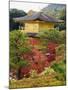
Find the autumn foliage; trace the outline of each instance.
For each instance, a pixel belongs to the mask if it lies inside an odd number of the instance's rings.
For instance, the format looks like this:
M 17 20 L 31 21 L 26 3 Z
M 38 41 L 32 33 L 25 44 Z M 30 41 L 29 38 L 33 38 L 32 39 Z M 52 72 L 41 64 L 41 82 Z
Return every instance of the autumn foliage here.
M 49 36 L 43 38 L 35 37 L 28 37 L 27 35 L 23 34 L 20 32 L 14 31 L 16 32 L 11 32 L 10 43 L 10 50 L 11 48 L 10 53 L 10 69 L 13 69 L 16 70 L 16 74 L 18 77 L 18 79 L 22 79 L 24 77 L 29 77 L 30 75 L 31 70 L 35 70 L 37 73 L 38 74 L 42 73 L 45 69 L 46 68 L 50 66 L 52 62 L 56 60 L 56 47 L 58 47 L 59 43 L 58 39 L 58 35 L 59 31 L 57 34 L 56 33 L 53 33 L 56 34 L 56 38 L 55 37 L 55 35 L 54 36 L 54 40 L 53 40 L 54 41 L 50 40 L 51 36 L 50 35 L 52 35 L 52 31 L 51 34 L 49 31 L 48 34 Z M 46 47 L 46 49 L 44 48 L 44 51 L 40 49 L 38 49 L 38 46 L 42 46 L 41 45 L 43 46 L 41 47 Z M 57 39 L 56 40 L 58 43 L 55 42 L 55 39 Z M 43 44 L 42 42 L 44 42 L 44 46 Z M 9 71 L 12 72 L 11 70 Z M 46 36 L 45 34 L 44 36 Z M 50 36 L 50 38 L 48 37 Z M 53 39 L 53 37 L 51 38 Z
M 50 65 L 50 61 L 51 63 L 54 59 L 55 61 L 56 54 L 55 47 L 56 49 L 56 44 L 52 43 L 49 43 L 47 47 L 47 52 L 45 54 L 41 51 L 39 51 L 36 47 L 35 49 L 34 45 L 38 45 L 39 43 L 40 42 L 36 40 L 38 39 L 32 38 L 34 39 L 31 38 L 29 39 L 30 45 L 34 46 L 33 47 L 30 53 L 28 53 L 24 54 L 24 59 L 28 60 L 30 64 L 29 67 L 23 68 L 21 70 L 21 74 L 26 76 L 29 72 L 31 70 L 35 70 L 38 72 L 36 73 L 41 73 L 44 69 L 44 68 L 49 66 Z

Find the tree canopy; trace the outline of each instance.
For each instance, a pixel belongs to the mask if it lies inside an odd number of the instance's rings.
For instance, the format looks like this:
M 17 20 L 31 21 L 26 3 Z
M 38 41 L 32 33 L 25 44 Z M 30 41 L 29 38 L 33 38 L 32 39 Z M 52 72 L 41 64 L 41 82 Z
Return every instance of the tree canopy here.
M 64 21 L 64 23 L 56 24 L 55 26 L 59 27 L 59 30 L 65 30 L 66 28 L 66 9 L 65 8 L 63 9 L 59 12 L 59 18 L 58 16 L 59 19 Z
M 20 24 L 14 21 L 13 18 L 20 17 L 22 17 L 26 15 L 26 14 L 27 13 L 22 10 L 14 9 L 10 9 L 9 14 L 10 21 L 9 19 L 10 25 L 10 31 L 15 29 L 19 29 L 19 26 Z
M 14 69 L 18 71 L 19 69 L 20 68 L 28 65 L 28 61 L 23 58 L 23 54 L 28 53 L 26 52 L 30 52 L 31 49 L 27 42 L 27 35 L 22 33 L 20 32 L 22 31 L 17 30 L 13 30 L 15 31 L 11 31 L 10 34 L 10 69 Z

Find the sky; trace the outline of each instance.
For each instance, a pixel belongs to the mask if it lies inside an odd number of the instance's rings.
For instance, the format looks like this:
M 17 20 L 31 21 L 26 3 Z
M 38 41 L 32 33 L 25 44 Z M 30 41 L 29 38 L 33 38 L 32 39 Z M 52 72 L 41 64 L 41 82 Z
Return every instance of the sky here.
M 34 3 L 22 2 L 10 2 L 10 8 L 14 8 L 18 9 L 23 10 L 26 12 L 28 12 L 30 10 L 39 11 L 45 7 L 49 5 L 48 4 L 40 3 Z

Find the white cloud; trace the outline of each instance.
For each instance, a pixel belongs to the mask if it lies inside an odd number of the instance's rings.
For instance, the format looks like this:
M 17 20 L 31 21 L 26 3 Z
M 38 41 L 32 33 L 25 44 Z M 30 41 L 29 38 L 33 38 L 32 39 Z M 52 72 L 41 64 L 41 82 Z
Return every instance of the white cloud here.
M 34 3 L 22 2 L 10 2 L 10 8 L 14 8 L 26 11 L 27 12 L 30 10 L 39 11 L 43 8 L 47 6 L 49 4 L 39 3 Z

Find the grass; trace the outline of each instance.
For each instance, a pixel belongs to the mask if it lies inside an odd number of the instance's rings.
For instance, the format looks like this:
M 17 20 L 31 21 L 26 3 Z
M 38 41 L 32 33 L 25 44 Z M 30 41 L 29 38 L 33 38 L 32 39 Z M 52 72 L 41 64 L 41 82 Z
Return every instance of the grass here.
M 30 78 L 32 77 L 28 78 L 24 78 L 21 80 L 11 80 L 10 83 L 9 89 L 10 87 L 10 89 L 15 88 L 29 88 L 36 87 L 40 87 L 53 86 L 60 86 L 65 85 L 65 81 L 62 81 L 58 80 L 55 78 L 51 76 L 39 76 L 35 78 Z

